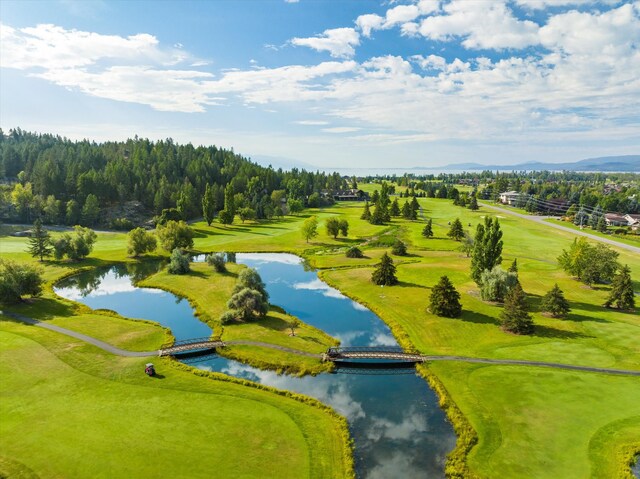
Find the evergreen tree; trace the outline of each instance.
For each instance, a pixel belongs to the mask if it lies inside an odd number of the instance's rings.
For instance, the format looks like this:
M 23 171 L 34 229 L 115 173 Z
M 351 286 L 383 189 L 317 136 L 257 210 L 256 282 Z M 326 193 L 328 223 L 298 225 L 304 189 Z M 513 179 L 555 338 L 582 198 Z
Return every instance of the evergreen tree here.
M 364 256 L 363 252 L 356 246 L 351 246 L 346 252 L 346 257 L 351 258 L 363 258 Z
M 202 198 L 202 204 L 203 216 L 209 226 L 210 226 L 215 216 L 217 209 L 215 190 L 211 185 L 207 183 L 205 188 L 205 192 Z
M 600 216 L 596 227 L 597 231 L 604 233 L 608 232 L 607 231 L 607 226 L 606 221 L 604 215 L 602 216 Z
M 394 285 L 398 283 L 396 275 L 396 268 L 390 256 L 385 252 L 381 259 L 381 261 L 377 267 L 372 274 L 372 281 L 377 285 Z
M 432 223 L 432 219 L 430 218 L 425 225 L 422 231 L 422 236 L 429 238 L 433 237 Z
M 593 229 L 597 229 L 599 220 L 604 216 L 604 214 L 602 208 L 598 204 L 594 209 L 589 219 L 589 226 Z
M 51 238 L 49 232 L 42 227 L 42 223 L 40 219 L 37 219 L 34 223 L 31 236 L 29 239 L 29 247 L 28 251 L 33 258 L 38 257 L 40 262 L 42 262 L 44 258 L 52 255 L 53 249 Z
M 438 283 L 432 288 L 429 306 L 429 311 L 434 315 L 452 318 L 457 317 L 462 313 L 462 307 L 460 301 L 460 295 L 455 288 L 447 276 L 446 275 L 441 277 Z
M 520 284 L 518 282 L 507 294 L 505 298 L 504 307 L 501 313 L 502 327 L 505 331 L 511 332 L 517 334 L 532 334 L 534 329 L 534 324 L 532 318 L 528 312 L 528 308 L 526 302 L 526 296 Z
M 409 220 L 412 219 L 412 213 L 413 213 L 410 205 L 408 201 L 405 201 L 402 208 L 402 217 Z
M 365 201 L 365 203 L 362 215 L 361 215 L 360 219 L 367 221 L 370 221 L 372 214 L 371 216 L 370 207 L 368 201 Z
M 449 231 L 446 236 L 448 236 L 456 241 L 461 241 L 464 237 L 464 230 L 461 221 L 457 217 L 452 223 Z
M 542 311 L 549 313 L 555 318 L 565 318 L 570 311 L 569 302 L 566 300 L 562 291 L 556 283 L 552 289 L 546 293 L 542 300 L 541 305 Z
M 617 309 L 631 310 L 635 308 L 635 300 L 632 280 L 630 274 L 630 269 L 628 265 L 624 265 L 615 276 L 612 283 L 612 287 L 609 296 L 604 305 L 605 307 L 609 308 L 614 304 Z
M 413 196 L 410 206 L 412 211 L 411 219 L 415 220 L 420 209 L 420 205 L 415 196 Z
M 394 200 L 391 205 L 390 211 L 390 215 L 394 217 L 397 217 L 401 215 L 401 213 L 397 198 L 394 198 Z
M 369 222 L 374 225 L 380 225 L 384 224 L 385 220 L 388 215 L 386 208 L 379 204 L 376 204 L 373 213 L 370 218 Z
M 508 270 L 509 272 L 518 273 L 518 269 L 517 258 L 514 258 L 514 259 Z
M 479 209 L 479 207 L 476 196 L 474 193 L 473 195 L 471 195 L 470 201 L 468 207 L 471 210 L 475 211 Z
M 582 205 L 580 207 L 574 218 L 574 224 L 581 226 L 582 226 L 586 225 L 589 219 L 589 216 L 584 209 Z
M 80 221 L 81 209 L 77 201 L 72 199 L 67 202 L 66 207 L 66 225 L 77 225 Z

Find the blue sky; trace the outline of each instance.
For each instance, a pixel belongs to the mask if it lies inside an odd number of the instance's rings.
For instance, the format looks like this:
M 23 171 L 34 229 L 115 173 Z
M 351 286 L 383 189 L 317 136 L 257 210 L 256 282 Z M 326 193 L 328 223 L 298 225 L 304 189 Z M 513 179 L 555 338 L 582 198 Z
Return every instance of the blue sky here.
M 0 126 L 60 134 L 74 139 L 119 140 L 136 135 L 156 139 L 171 137 L 177 141 L 224 146 L 263 162 L 283 158 L 295 164 L 329 168 L 435 167 L 450 163 L 475 162 L 509 165 L 530 161 L 562 162 L 607 155 L 640 153 L 640 1 L 544 0 L 414 0 L 392 1 L 355 0 L 119 1 L 4 1 L 0 2 Z

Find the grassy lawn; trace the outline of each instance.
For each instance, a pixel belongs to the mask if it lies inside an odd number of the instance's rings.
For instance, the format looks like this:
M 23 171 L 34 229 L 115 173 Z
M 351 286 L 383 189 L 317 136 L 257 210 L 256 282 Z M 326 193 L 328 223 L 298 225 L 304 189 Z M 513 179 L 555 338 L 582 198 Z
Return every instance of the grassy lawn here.
M 189 299 L 200 319 L 211 325 L 215 332 L 220 330 L 219 316 L 226 310 L 226 304 L 232 293 L 238 273 L 245 265 L 227 264 L 228 272 L 218 273 L 205 263 L 193 263 L 191 273 L 182 276 L 170 275 L 164 270 L 142 281 L 139 286 L 162 288 Z M 272 307 L 266 317 L 260 320 L 246 323 L 231 323 L 223 326 L 222 339 L 226 341 L 237 340 L 246 340 L 263 342 L 316 354 L 320 354 L 338 342 L 318 329 L 303 323 L 296 330 L 295 336 L 290 336 L 289 325 L 293 318 L 278 308 Z M 322 363 L 315 358 L 297 355 L 274 349 L 251 346 L 231 346 L 219 351 L 221 355 L 262 367 L 299 374 L 308 373 L 319 373 L 330 369 L 330 363 Z
M 0 324 L 0 381 L 2 385 L 0 405 L 0 451 L 5 460 L 0 461 L 0 475 L 8 477 L 28 477 L 29 470 L 39 477 L 209 477 L 213 474 L 220 477 L 346 477 L 348 469 L 340 422 L 326 411 L 271 392 L 227 382 L 198 377 L 177 367 L 168 359 L 156 360 L 159 378 L 148 378 L 141 372 L 147 359 L 114 357 L 83 343 L 52 332 L 3 320 Z M 153 327 L 146 325 L 154 336 Z

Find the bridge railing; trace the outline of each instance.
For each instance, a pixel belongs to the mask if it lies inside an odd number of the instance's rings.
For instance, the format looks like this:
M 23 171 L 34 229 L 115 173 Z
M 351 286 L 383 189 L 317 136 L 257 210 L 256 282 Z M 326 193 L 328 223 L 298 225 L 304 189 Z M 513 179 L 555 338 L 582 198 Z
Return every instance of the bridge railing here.
M 396 353 L 404 353 L 404 350 L 399 346 L 369 346 L 359 347 L 355 346 L 353 347 L 332 347 L 328 349 L 326 354 L 329 356 L 337 356 L 342 354 L 351 353 L 361 352 L 366 353 L 373 352 Z
M 194 338 L 176 341 L 171 343 L 166 343 L 161 346 L 161 349 L 166 349 L 174 347 L 205 342 L 212 341 L 211 337 L 203 337 L 199 338 Z

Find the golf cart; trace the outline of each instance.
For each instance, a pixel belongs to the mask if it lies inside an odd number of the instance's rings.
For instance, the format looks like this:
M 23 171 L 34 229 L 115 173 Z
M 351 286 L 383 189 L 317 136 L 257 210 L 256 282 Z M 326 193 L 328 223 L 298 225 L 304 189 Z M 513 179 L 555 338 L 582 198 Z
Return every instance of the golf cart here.
M 145 369 L 145 373 L 150 377 L 155 375 L 156 374 L 155 369 L 153 363 L 147 363 Z

